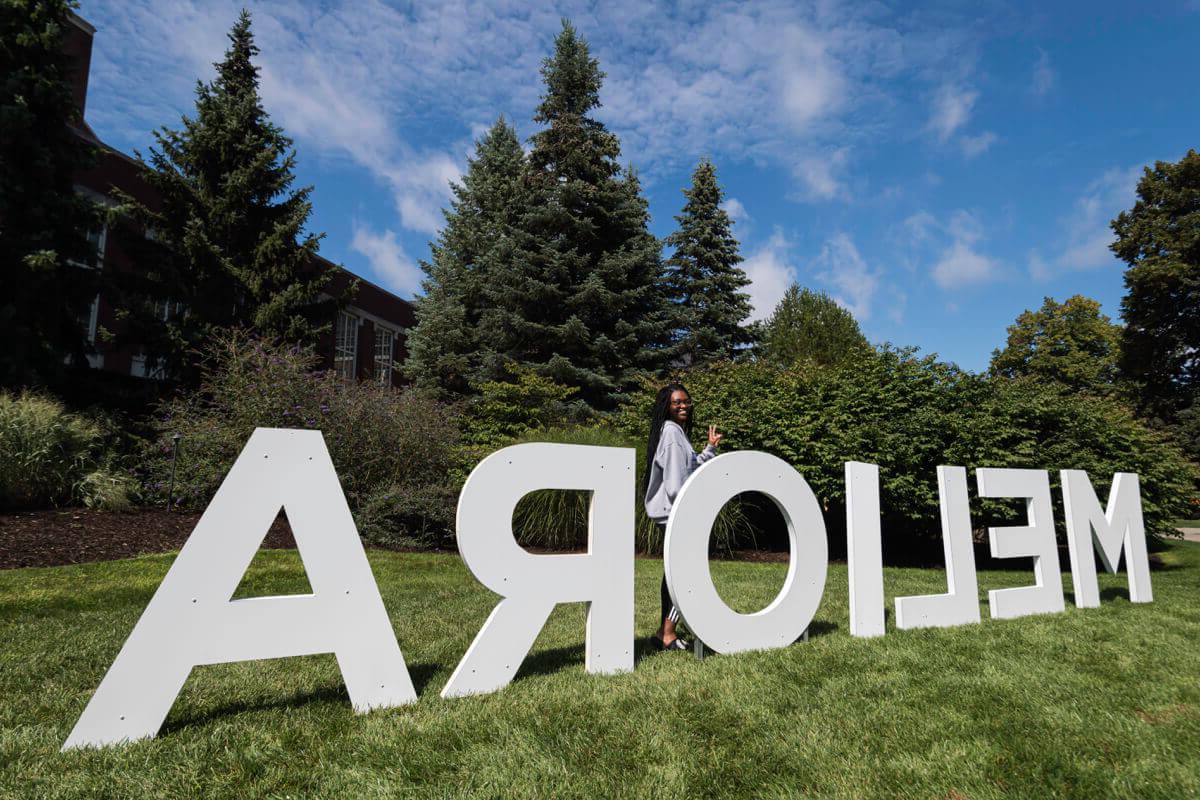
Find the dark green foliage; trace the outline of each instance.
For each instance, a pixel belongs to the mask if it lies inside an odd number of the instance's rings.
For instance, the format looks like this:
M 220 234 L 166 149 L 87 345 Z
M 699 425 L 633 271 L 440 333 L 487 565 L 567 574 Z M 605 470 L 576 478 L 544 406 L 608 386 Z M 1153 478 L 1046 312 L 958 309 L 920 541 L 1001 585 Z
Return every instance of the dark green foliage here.
M 183 118 L 181 130 L 158 130 L 145 177 L 161 198 L 161 208 L 150 209 L 127 198 L 132 219 L 152 236 L 139 260 L 147 268 L 135 276 L 125 277 L 114 287 L 127 309 L 131 338 L 145 343 L 151 360 L 163 367 L 166 374 L 195 382 L 194 352 L 222 328 L 244 327 L 261 336 L 311 344 L 333 318 L 333 305 L 320 297 L 330 278 L 313 264 L 320 236 L 303 230 L 311 211 L 310 187 L 292 189 L 295 157 L 291 141 L 268 117 L 258 94 L 258 70 L 251 61 L 259 52 L 251 34 L 249 14 L 244 10 L 229 35 L 230 45 L 212 83 L 196 85 L 196 116 Z
M 669 288 L 678 318 L 673 354 L 676 361 L 686 365 L 696 365 L 716 360 L 733 358 L 741 347 L 750 343 L 754 338 L 743 324 L 751 312 L 749 296 L 742 291 L 751 281 L 737 265 L 743 260 L 731 231 L 733 221 L 720 205 L 723 197 L 712 162 L 705 158 L 693 172 L 691 188 L 683 190 L 687 199 L 682 214 L 676 217 L 679 229 L 666 238 L 666 244 L 674 248 L 673 256 L 667 260 Z
M 1126 324 L 1122 337 L 1120 363 L 1121 373 L 1139 389 L 1142 411 L 1170 422 L 1181 412 L 1197 403 L 1200 398 L 1200 154 L 1191 149 L 1178 163 L 1157 161 L 1153 169 L 1146 168 L 1137 188 L 1138 200 L 1131 210 L 1121 212 L 1111 225 L 1118 238 L 1111 249 L 1129 265 L 1125 274 L 1126 294 L 1122 302 L 1122 315 Z
M 423 283 L 424 295 L 416 302 L 418 323 L 409 336 L 405 372 L 418 385 L 454 395 L 467 394 L 472 382 L 498 376 L 498 360 L 491 342 L 480 334 L 479 324 L 484 308 L 484 290 L 490 280 L 489 267 L 511 250 L 512 225 L 525 202 L 523 181 L 524 155 L 514 129 L 501 118 L 477 144 L 475 157 L 470 160 L 461 185 L 452 185 L 454 196 L 450 209 L 445 212 L 446 224 L 432 246 L 431 262 L 422 264 L 427 276 Z
M 546 59 L 541 70 L 547 88 L 534 120 L 548 126 L 533 136 L 527 176 L 528 199 L 509 235 L 496 248 L 488 266 L 479 336 L 482 344 L 504 360 L 527 365 L 561 384 L 578 388 L 583 399 L 595 408 L 607 408 L 643 374 L 662 365 L 668 328 L 658 241 L 648 232 L 648 210 L 633 171 L 620 172 L 618 140 L 588 113 L 599 105 L 598 93 L 603 76 L 585 43 L 565 21 L 552 57 Z
M 530 432 L 563 424 L 574 417 L 587 416 L 587 408 L 569 402 L 576 390 L 557 383 L 539 374 L 531 368 L 508 364 L 506 380 L 481 382 L 473 387 L 478 393 L 469 403 L 465 423 L 467 441 L 483 448 L 498 447 Z M 480 458 L 488 453 L 481 452 Z
M 804 289 L 793 283 L 770 316 L 759 328 L 760 345 L 757 349 L 758 356 L 770 363 L 784 367 L 805 364 L 819 366 L 833 366 L 853 361 L 868 351 L 870 347 L 852 314 L 840 306 L 826 294 Z
M 90 305 L 98 290 L 97 271 L 81 266 L 95 264 L 97 254 L 87 235 L 102 224 L 96 206 L 74 190 L 74 176 L 94 160 L 92 148 L 73 130 L 79 123 L 69 82 L 74 66 L 64 52 L 63 41 L 73 3 L 66 0 L 3 0 L 0 4 L 0 280 L 4 286 L 0 300 L 0 387 L 61 384 L 67 371 L 64 359 L 80 367 L 88 350 L 87 327 Z
M 362 514 L 373 509 L 370 523 L 379 540 L 385 508 L 391 519 L 411 527 L 391 531 L 394 537 L 427 541 L 448 536 L 456 488 L 448 483 L 459 433 L 451 409 L 414 390 L 402 392 L 370 382 L 346 383 L 331 372 L 313 372 L 316 360 L 311 351 L 269 344 L 235 333 L 217 338 L 208 349 L 200 388 L 162 406 L 155 424 L 158 435 L 144 454 L 144 484 L 153 502 L 165 502 L 170 482 L 171 434 L 182 433 L 176 479 L 176 504 L 193 510 L 205 507 L 256 427 L 321 429 L 350 506 L 366 529 Z
M 1031 380 L 987 379 L 910 351 L 885 348 L 877 353 L 869 351 L 844 369 L 782 369 L 766 363 L 729 363 L 691 372 L 684 378 L 695 402 L 697 431 L 714 422 L 726 435 L 723 449 L 754 449 L 774 453 L 799 469 L 827 510 L 827 526 L 836 533 L 844 523 L 844 462 L 854 460 L 880 465 L 885 547 L 891 555 L 939 535 L 936 466 L 946 464 L 1047 469 L 1056 488 L 1060 468 L 1086 469 L 1103 503 L 1114 472 L 1139 472 L 1147 530 L 1154 536 L 1176 536 L 1171 521 L 1186 513 L 1196 473 L 1173 443 L 1139 422 L 1115 399 L 1072 393 Z M 643 415 L 653 393 L 648 386 L 619 415 L 619 426 L 633 435 L 644 428 Z M 1010 523 L 999 519 L 1001 505 L 975 503 L 975 525 Z
M 1117 377 L 1117 359 L 1121 328 L 1100 311 L 1100 302 L 1076 294 L 1060 304 L 1048 296 L 1038 311 L 1024 311 L 1008 329 L 1008 338 L 1004 350 L 993 350 L 990 370 L 992 374 L 1011 378 L 1028 377 L 1057 384 L 1073 391 L 1110 392 Z

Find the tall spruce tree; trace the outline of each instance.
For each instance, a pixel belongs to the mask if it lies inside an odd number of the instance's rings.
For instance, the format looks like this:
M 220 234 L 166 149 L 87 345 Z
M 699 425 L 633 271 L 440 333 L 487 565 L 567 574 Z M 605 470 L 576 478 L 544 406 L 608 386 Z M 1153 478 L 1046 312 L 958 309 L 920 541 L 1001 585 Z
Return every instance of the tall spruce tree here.
M 160 252 L 159 264 L 120 286 L 131 309 L 130 324 L 134 337 L 147 343 L 149 357 L 169 374 L 185 379 L 196 376 L 191 353 L 217 329 L 240 326 L 269 338 L 308 343 L 332 323 L 333 303 L 321 297 L 331 277 L 313 262 L 321 236 L 303 231 L 311 210 L 310 187 L 293 189 L 295 156 L 291 140 L 269 118 L 260 100 L 258 70 L 251 60 L 259 53 L 251 31 L 251 16 L 244 10 L 228 35 L 230 45 L 212 83 L 197 82 L 195 116 L 182 118 L 182 129 L 157 131 L 145 177 L 161 197 L 161 207 L 154 209 L 130 201 L 133 216 L 150 234 L 151 246 Z
M 71 93 L 70 77 L 74 66 L 63 48 L 72 3 L 61 0 L 6 0 L 0 4 L 0 279 L 3 283 L 0 304 L 0 387 L 59 384 L 66 376 L 68 363 L 82 366 L 87 346 L 87 315 L 97 291 L 98 273 L 83 266 L 94 264 L 97 254 L 87 235 L 101 224 L 95 204 L 74 191 L 74 175 L 92 163 L 92 149 L 71 127 L 81 123 Z
M 738 349 L 755 339 L 743 324 L 751 313 L 750 297 L 743 290 L 751 282 L 738 264 L 743 260 L 738 251 L 738 243 L 731 233 L 733 221 L 722 207 L 723 193 L 718 183 L 714 165 L 704 158 L 693 172 L 691 188 L 683 190 L 686 200 L 682 214 L 675 217 L 680 227 L 665 240 L 675 250 L 667 262 L 670 292 L 676 305 L 677 323 L 674 356 L 679 362 L 690 365 L 734 356 Z
M 485 289 L 486 306 L 481 323 L 481 335 L 501 357 L 531 367 L 560 383 L 578 388 L 582 398 L 595 407 L 608 408 L 642 375 L 663 365 L 668 328 L 659 244 L 648 231 L 648 209 L 635 174 L 620 169 L 618 138 L 588 114 L 598 107 L 603 73 L 570 23 L 564 20 L 553 55 L 544 61 L 541 72 L 547 88 L 534 120 L 547 126 L 533 136 L 527 179 L 529 197 L 510 237 L 496 249 L 492 277 Z
M 471 385 L 493 377 L 497 371 L 494 346 L 480 336 L 479 325 L 484 303 L 484 288 L 492 278 L 488 271 L 510 234 L 514 222 L 523 205 L 525 157 L 514 129 L 501 117 L 479 142 L 461 184 L 451 185 L 454 196 L 449 210 L 445 211 L 446 224 L 432 247 L 431 261 L 421 263 L 427 277 L 422 283 L 424 294 L 417 302 L 417 324 L 406 342 L 409 352 L 404 371 L 416 385 L 454 394 L 465 394 Z

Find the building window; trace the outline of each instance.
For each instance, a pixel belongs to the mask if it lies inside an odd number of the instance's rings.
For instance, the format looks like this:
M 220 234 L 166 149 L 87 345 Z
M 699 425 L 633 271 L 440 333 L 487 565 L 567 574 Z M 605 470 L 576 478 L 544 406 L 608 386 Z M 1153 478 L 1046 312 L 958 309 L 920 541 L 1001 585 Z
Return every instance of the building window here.
M 107 236 L 107 226 L 102 223 L 98 228 L 90 229 L 87 233 L 87 241 L 91 252 L 89 262 L 71 260 L 67 262 L 78 267 L 97 270 L 102 269 Z
M 336 334 L 334 360 L 334 367 L 337 374 L 348 380 L 353 380 L 356 376 L 357 347 L 358 331 L 358 318 L 352 314 L 343 311 L 339 313 L 336 328 Z
M 375 328 L 375 350 L 374 361 L 376 382 L 384 386 L 390 386 L 394 353 L 395 331 L 376 323 Z

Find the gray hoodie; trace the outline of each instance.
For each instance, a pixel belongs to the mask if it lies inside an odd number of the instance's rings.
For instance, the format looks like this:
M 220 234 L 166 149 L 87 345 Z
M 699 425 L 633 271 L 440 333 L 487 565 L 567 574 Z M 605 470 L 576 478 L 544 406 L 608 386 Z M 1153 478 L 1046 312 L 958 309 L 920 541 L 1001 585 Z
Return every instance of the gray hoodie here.
M 717 455 L 715 447 L 709 445 L 697 456 L 683 429 L 675 421 L 667 420 L 663 426 L 659 443 L 651 466 L 649 480 L 644 502 L 647 515 L 656 522 L 665 522 L 675 498 L 689 475 L 700 465 Z

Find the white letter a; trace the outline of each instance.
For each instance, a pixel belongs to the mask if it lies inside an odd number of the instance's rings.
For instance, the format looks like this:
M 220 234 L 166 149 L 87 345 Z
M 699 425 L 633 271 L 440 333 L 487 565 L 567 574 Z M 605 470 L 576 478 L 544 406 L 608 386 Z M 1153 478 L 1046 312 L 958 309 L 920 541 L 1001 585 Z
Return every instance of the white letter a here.
M 193 666 L 334 652 L 355 710 L 363 711 L 415 701 L 415 691 L 320 431 L 257 429 L 251 437 L 172 566 L 62 748 L 111 744 L 156 735 Z M 281 506 L 286 510 L 313 594 L 230 600 Z

